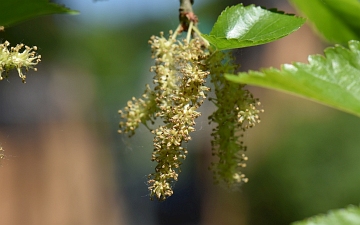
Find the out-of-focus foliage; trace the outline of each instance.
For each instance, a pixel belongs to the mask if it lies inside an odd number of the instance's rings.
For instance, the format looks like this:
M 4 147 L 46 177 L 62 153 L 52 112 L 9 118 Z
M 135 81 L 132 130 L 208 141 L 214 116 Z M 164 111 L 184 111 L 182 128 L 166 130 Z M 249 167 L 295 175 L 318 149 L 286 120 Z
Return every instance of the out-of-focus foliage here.
M 57 4 L 49 2 L 49 0 L 8 0 L 4 1 L 1 1 L 0 6 L 1 11 L 0 16 L 0 25 L 7 27 L 14 24 L 36 17 L 44 15 L 57 14 L 62 13 L 73 14 L 77 14 L 78 12 Z
M 326 40 L 333 43 L 338 43 L 345 44 L 351 40 L 360 40 L 360 25 L 358 21 L 360 21 L 360 1 L 356 0 L 313 0 L 309 1 L 299 0 L 289 0 L 297 9 L 304 14 Z
M 277 141 L 270 146 L 263 144 L 262 146 L 266 148 L 267 156 L 261 160 L 256 169 L 251 170 L 249 175 L 250 179 L 249 183 L 243 187 L 250 199 L 249 203 L 252 214 L 249 224 L 268 225 L 289 224 L 294 221 L 300 220 L 320 213 L 324 213 L 331 209 L 341 208 L 351 204 L 358 205 L 360 197 L 359 187 L 360 181 L 358 174 L 360 167 L 358 160 L 360 156 L 360 142 L 358 136 L 360 129 L 360 122 L 358 117 L 334 111 L 328 108 L 317 106 L 326 110 L 322 114 L 306 119 L 296 112 L 311 115 L 309 106 L 316 107 L 314 103 L 305 104 L 305 101 L 297 101 L 292 104 L 300 104 L 299 109 L 293 111 L 289 109 L 290 103 L 278 104 L 279 109 L 275 112 L 288 112 L 280 115 L 281 119 L 276 122 L 276 134 L 267 134 Z
M 355 225 L 360 224 L 360 210 L 358 207 L 350 206 L 348 208 L 344 209 L 333 210 L 331 211 L 326 215 L 320 215 L 298 222 L 293 223 L 292 225 L 345 225 Z

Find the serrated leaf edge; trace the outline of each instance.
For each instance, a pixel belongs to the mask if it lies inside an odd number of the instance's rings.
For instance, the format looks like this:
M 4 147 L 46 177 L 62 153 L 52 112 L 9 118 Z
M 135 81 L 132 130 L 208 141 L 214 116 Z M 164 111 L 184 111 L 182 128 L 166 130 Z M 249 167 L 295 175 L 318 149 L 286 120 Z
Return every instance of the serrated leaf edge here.
M 268 72 L 273 71 L 281 74 L 281 73 L 289 71 L 290 67 L 296 69 L 302 66 L 308 66 L 313 64 L 314 58 L 320 57 L 326 60 L 333 60 L 328 57 L 329 51 L 334 51 L 340 49 L 344 50 L 352 54 L 356 54 L 356 51 L 360 53 L 360 41 L 354 40 L 348 41 L 348 48 L 341 45 L 337 44 L 331 47 L 326 48 L 324 51 L 324 55 L 318 54 L 310 55 L 308 58 L 309 63 L 294 62 L 290 64 L 282 64 L 279 69 L 273 67 L 265 68 L 260 69 L 260 71 L 250 70 L 247 72 L 241 72 L 236 75 L 234 74 L 226 74 L 225 77 L 230 81 L 240 83 L 246 83 L 244 82 L 239 82 L 237 79 L 242 73 L 247 76 L 251 73 L 258 77 L 263 76 Z M 285 89 L 273 87 L 266 85 L 259 85 L 250 81 L 248 84 L 251 84 L 287 93 L 320 103 L 349 113 L 360 117 L 360 112 L 334 104 L 327 101 L 323 101 L 318 98 L 314 98 Z M 356 96 L 352 93 L 347 92 L 356 99 L 360 99 L 360 97 Z M 335 85 L 335 83 L 330 82 L 330 84 Z M 314 77 L 314 79 L 319 79 L 318 77 Z

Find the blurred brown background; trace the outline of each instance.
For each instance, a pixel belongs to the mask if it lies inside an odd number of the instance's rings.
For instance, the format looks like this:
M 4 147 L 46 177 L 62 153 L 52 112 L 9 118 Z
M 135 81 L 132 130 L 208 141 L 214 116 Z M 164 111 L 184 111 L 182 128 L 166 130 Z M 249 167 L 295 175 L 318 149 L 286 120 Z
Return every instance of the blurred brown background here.
M 152 62 L 147 42 L 150 36 L 176 28 L 178 21 L 178 0 L 92 1 L 88 0 L 66 1 L 57 1 L 81 12 L 78 16 L 62 15 L 41 17 L 10 28 L 1 34 L 1 41 L 7 40 L 13 45 L 22 42 L 28 45 L 38 45 L 42 59 L 37 72 L 28 72 L 27 84 L 23 85 L 15 73 L 0 83 L 0 143 L 7 157 L 0 164 L 0 225 L 61 225 L 170 224 L 281 225 L 332 209 L 359 203 L 360 170 L 360 140 L 357 136 L 360 130 L 360 119 L 355 117 L 300 98 L 261 88 L 249 87 L 256 97 L 260 98 L 265 111 L 261 116 L 262 122 L 246 134 L 249 159 L 246 175 L 251 180 L 237 192 L 232 192 L 212 184 L 212 173 L 207 169 L 211 160 L 210 141 L 210 128 L 207 123 L 207 112 L 212 112 L 213 106 L 205 104 L 203 108 L 203 117 L 197 120 L 197 131 L 192 136 L 194 141 L 188 144 L 190 153 L 183 165 L 183 171 L 174 187 L 175 194 L 165 202 L 150 202 L 146 185 L 147 175 L 153 171 L 155 165 L 150 160 L 152 149 L 152 137 L 146 129 L 140 128 L 132 139 L 117 134 L 119 118 L 117 110 L 122 108 L 132 96 L 141 96 L 145 83 L 151 83 L 152 75 L 149 71 Z M 308 54 L 321 54 L 326 46 L 306 24 L 298 31 L 278 41 L 266 45 L 236 50 L 235 53 L 243 71 L 298 61 L 306 62 Z M 195 0 L 194 8 L 200 20 L 199 28 L 205 33 L 209 32 L 219 13 L 227 6 L 242 2 L 247 5 L 252 3 L 270 8 L 276 7 L 289 13 L 296 13 L 286 1 L 278 0 L 230 1 Z

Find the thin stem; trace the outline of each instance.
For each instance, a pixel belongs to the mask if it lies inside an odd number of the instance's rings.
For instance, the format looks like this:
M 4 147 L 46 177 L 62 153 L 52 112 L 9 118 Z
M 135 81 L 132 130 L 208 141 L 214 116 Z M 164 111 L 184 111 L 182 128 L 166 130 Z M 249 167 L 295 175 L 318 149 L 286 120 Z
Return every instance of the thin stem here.
M 205 46 L 206 47 L 210 46 L 210 43 L 200 35 L 202 34 L 196 26 L 194 26 L 193 29 L 197 35 L 201 38 Z
M 143 123 L 146 128 L 150 131 L 154 130 L 153 129 L 152 130 L 146 122 L 144 123 Z
M 198 20 L 196 16 L 193 11 L 192 6 L 193 1 L 189 0 L 180 0 L 179 17 L 180 24 L 182 25 L 182 31 L 188 31 L 188 30 L 191 20 L 194 24 L 195 27 L 198 21 Z
M 187 43 L 190 43 L 191 36 L 193 28 L 193 21 L 191 21 L 189 25 L 187 36 L 186 41 L 187 39 Z
M 201 33 L 197 27 L 198 20 L 197 16 L 193 13 L 192 4 L 195 2 L 192 0 L 180 0 L 179 18 L 180 22 L 181 28 L 180 32 L 184 31 L 188 32 L 186 41 L 187 40 L 189 42 L 192 34 L 194 37 L 198 37 L 202 40 L 202 45 L 206 47 L 207 49 L 210 45 L 210 43 L 205 39 L 201 36 Z
M 175 40 L 177 36 L 181 31 L 182 30 L 182 26 L 183 25 L 179 24 L 174 33 L 172 36 L 172 39 Z

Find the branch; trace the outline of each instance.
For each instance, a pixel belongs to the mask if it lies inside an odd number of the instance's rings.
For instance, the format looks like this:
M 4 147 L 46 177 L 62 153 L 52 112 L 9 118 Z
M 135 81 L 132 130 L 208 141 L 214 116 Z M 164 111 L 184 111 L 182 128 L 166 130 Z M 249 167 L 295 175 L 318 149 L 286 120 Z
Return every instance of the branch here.
M 182 29 L 178 32 L 180 33 L 183 31 L 188 31 L 189 25 L 191 21 L 192 21 L 195 26 L 196 26 L 198 22 L 198 18 L 197 17 L 194 13 L 192 7 L 193 2 L 194 4 L 194 0 L 180 0 L 179 16 L 180 24 L 182 27 Z

